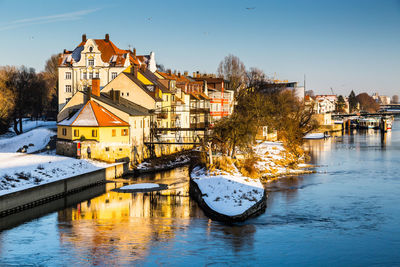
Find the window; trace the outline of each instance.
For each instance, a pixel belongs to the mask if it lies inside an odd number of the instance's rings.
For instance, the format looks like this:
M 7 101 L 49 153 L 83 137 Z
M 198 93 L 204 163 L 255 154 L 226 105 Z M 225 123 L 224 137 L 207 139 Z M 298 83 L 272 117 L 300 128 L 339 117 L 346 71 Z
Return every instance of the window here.
M 89 79 L 92 79 L 93 77 L 93 73 L 91 72 L 89 72 Z
M 72 72 L 66 72 L 65 75 L 65 79 L 66 79 L 70 80 L 72 76 L 71 73 Z
M 117 77 L 117 72 L 112 72 L 111 74 L 111 78 L 114 79 Z
M 96 72 L 95 74 L 95 78 L 99 78 L 99 72 Z
M 83 79 L 86 80 L 87 78 L 87 73 L 85 71 L 83 74 Z
M 115 137 L 116 135 L 116 130 L 114 129 L 112 129 L 112 136 Z
M 62 135 L 65 136 L 66 136 L 67 132 L 66 128 L 62 128 Z
M 67 85 L 65 86 L 65 90 L 67 93 L 71 93 L 72 91 L 72 86 L 71 85 Z
M 79 137 L 79 130 L 74 130 L 74 137 Z
M 66 103 L 68 103 L 69 102 L 71 98 L 66 98 Z
M 88 62 L 89 67 L 90 66 L 94 66 L 94 59 L 89 59 Z
M 168 94 L 166 97 L 166 101 L 168 102 Z
M 93 47 L 89 47 L 89 52 L 93 52 Z
M 122 129 L 121 132 L 121 136 L 127 136 L 128 134 L 128 129 Z
M 97 130 L 92 130 L 92 137 L 97 137 Z
M 128 93 L 127 91 L 126 96 L 129 96 L 129 92 Z

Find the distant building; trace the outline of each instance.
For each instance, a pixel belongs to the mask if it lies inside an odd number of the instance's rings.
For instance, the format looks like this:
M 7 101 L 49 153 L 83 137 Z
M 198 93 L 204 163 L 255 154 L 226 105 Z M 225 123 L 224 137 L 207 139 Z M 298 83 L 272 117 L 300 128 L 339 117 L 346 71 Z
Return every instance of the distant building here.
M 304 86 L 300 86 L 299 87 L 298 82 L 289 82 L 286 80 L 283 81 L 279 80 L 273 80 L 273 83 L 281 85 L 284 85 L 287 90 L 290 90 L 295 93 L 293 94 L 300 99 L 303 100 L 305 96 L 305 90 Z
M 392 104 L 399 104 L 399 96 L 397 95 L 393 95 L 391 101 Z
M 372 96 L 372 97 L 377 103 L 382 105 L 386 105 L 391 103 L 391 98 L 388 96 L 383 95 L 379 95 L 379 93 L 374 93 Z
M 234 91 L 227 89 L 229 82 L 221 78 L 215 77 L 214 75 L 202 74 L 195 72 L 192 77 L 194 80 L 203 82 L 205 90 L 208 95 L 210 99 L 210 113 L 211 121 L 214 122 L 222 118 L 222 117 L 229 116 L 233 111 Z

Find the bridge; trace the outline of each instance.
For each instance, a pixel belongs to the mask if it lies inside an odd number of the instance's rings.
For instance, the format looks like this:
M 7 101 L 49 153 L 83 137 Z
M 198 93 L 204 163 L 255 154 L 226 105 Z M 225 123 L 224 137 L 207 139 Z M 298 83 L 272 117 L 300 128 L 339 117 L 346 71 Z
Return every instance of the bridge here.
M 396 112 L 400 113 L 400 104 L 384 104 L 380 105 L 380 107 L 381 112 L 382 111 L 391 112 Z

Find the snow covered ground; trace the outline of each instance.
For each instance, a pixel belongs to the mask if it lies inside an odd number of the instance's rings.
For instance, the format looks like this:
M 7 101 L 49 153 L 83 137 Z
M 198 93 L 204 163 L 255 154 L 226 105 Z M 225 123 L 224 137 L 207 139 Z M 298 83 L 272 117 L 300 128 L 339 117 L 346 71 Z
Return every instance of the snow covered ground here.
M 56 127 L 56 122 L 52 121 L 33 121 L 25 119 L 23 122 L 23 127 L 24 133 L 20 135 L 9 133 L 1 136 L 0 141 L 0 195 L 2 195 L 32 187 L 42 184 L 78 175 L 111 166 L 111 164 L 88 160 L 83 160 L 55 155 L 55 151 L 51 151 L 52 154 L 36 154 L 16 153 L 20 148 L 24 148 L 29 153 L 41 150 L 46 147 L 52 136 L 57 134 L 49 129 Z
M 264 189 L 262 184 L 259 179 L 253 179 L 243 176 L 237 172 L 234 174 L 229 174 L 222 172 L 218 175 L 212 175 L 203 168 L 195 167 L 191 173 L 191 177 L 197 184 L 203 195 L 204 200 L 210 208 L 219 213 L 229 216 L 239 215 L 243 213 L 262 199 L 264 194 Z
M 138 184 L 132 184 L 118 188 L 120 190 L 146 190 L 151 189 L 160 188 L 160 186 L 159 184 L 151 183 L 142 183 Z
M 256 164 L 256 168 L 262 173 L 263 177 L 267 177 L 283 175 L 288 174 L 297 174 L 305 171 L 296 168 L 292 168 L 286 165 L 291 158 L 295 160 L 295 156 L 287 152 L 283 146 L 282 142 L 271 142 L 266 141 L 260 142 L 254 146 L 254 151 L 260 159 Z M 298 164 L 297 167 L 302 168 L 310 166 L 303 164 Z
M 57 134 L 47 128 L 38 128 L 10 138 L 0 140 L 0 152 L 2 153 L 7 152 L 12 153 L 17 151 L 25 146 L 25 152 L 31 153 L 42 149 L 46 147 L 51 137 Z
M 24 133 L 36 128 L 56 128 L 57 123 L 55 122 L 57 121 L 44 121 L 42 120 L 34 121 L 27 118 L 25 118 L 22 123 L 23 131 Z M 3 139 L 7 139 L 16 136 L 16 135 L 13 129 L 13 126 L 11 126 L 8 131 L 8 132 L 2 135 L 0 135 L 0 140 Z
M 158 164 L 153 164 L 147 161 L 145 161 L 141 163 L 137 166 L 137 170 L 143 172 L 160 170 L 167 169 L 184 164 L 189 163 L 191 159 L 188 155 L 179 155 L 176 159 Z
M 66 157 L 56 155 L 40 154 L 8 153 L 0 153 L 0 195 L 2 195 L 32 187 L 42 184 L 82 174 L 104 168 L 111 165 L 109 164 L 88 160 L 82 160 Z
M 196 167 L 191 173 L 191 177 L 197 184 L 204 195 L 203 198 L 209 207 L 219 213 L 232 216 L 241 214 L 261 200 L 264 194 L 264 189 L 260 179 L 254 179 L 243 176 L 237 168 L 233 164 L 231 174 L 218 169 L 211 172 L 204 168 Z M 297 161 L 295 156 L 286 151 L 281 142 L 268 142 L 264 141 L 256 144 L 253 149 L 258 158 L 255 166 L 259 171 L 261 177 L 271 177 L 280 176 L 288 174 L 293 174 L 304 173 L 304 170 L 300 170 L 295 167 L 288 166 L 289 162 Z M 297 167 L 300 168 L 309 167 L 309 165 L 301 163 L 301 159 Z

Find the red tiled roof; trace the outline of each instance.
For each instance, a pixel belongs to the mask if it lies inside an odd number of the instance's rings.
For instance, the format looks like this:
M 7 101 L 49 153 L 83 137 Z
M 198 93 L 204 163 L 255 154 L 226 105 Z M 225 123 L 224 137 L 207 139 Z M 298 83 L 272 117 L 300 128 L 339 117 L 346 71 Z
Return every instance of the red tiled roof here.
M 111 63 L 111 59 L 113 64 L 115 62 L 116 67 L 117 66 L 123 66 L 125 62 L 127 55 L 129 56 L 130 63 L 133 64 L 139 65 L 139 61 L 135 58 L 130 50 L 126 50 L 120 49 L 112 42 L 109 39 L 108 41 L 104 39 L 94 39 L 95 42 L 98 47 L 98 48 L 101 53 L 101 58 L 103 62 Z M 78 46 L 78 47 L 83 46 L 85 45 L 87 41 L 82 41 Z M 64 51 L 64 55 L 73 53 L 70 51 Z M 59 65 L 63 64 L 62 63 L 62 58 L 59 62 Z M 115 56 L 114 58 L 112 57 Z
M 59 123 L 59 125 L 72 126 L 80 126 L 84 127 L 87 126 L 104 127 L 111 126 L 116 127 L 125 126 L 129 126 L 129 124 L 121 119 L 105 108 L 94 101 L 93 100 L 89 100 L 74 116 Z

